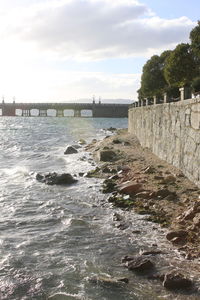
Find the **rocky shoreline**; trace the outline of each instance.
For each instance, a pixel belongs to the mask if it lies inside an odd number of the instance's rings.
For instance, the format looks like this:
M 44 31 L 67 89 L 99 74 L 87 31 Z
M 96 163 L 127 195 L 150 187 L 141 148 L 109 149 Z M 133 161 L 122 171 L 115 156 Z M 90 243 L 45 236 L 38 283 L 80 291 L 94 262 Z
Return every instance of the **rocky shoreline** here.
M 109 135 L 102 141 L 93 140 L 90 144 L 85 147 L 85 150 L 92 152 L 98 167 L 87 173 L 87 177 L 105 178 L 102 187 L 102 192 L 108 195 L 107 201 L 112 203 L 113 207 L 118 207 L 125 210 L 133 211 L 144 216 L 146 220 L 154 222 L 167 229 L 166 239 L 173 250 L 177 250 L 182 260 L 195 261 L 195 272 L 199 272 L 200 268 L 199 262 L 200 252 L 199 234 L 200 222 L 200 189 L 191 182 L 176 168 L 155 156 L 149 149 L 141 147 L 136 137 L 129 135 L 125 129 L 116 131 L 115 135 Z M 157 273 L 155 260 L 154 258 L 162 252 L 154 247 L 148 251 L 132 256 L 126 255 L 122 260 L 123 265 L 132 271 L 142 273 L 149 279 L 154 279 L 161 280 L 164 287 L 170 290 L 179 289 L 190 290 L 194 290 L 194 285 L 191 279 L 176 270 L 171 269 L 162 274 Z M 115 212 L 114 220 L 118 222 L 118 228 L 122 230 L 126 229 L 126 225 L 119 214 Z M 113 127 L 110 131 L 115 131 Z

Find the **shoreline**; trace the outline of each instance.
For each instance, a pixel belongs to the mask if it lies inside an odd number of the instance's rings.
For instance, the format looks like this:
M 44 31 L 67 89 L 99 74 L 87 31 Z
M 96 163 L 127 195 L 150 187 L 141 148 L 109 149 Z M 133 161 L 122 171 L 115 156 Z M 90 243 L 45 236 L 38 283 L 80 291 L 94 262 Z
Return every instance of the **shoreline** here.
M 97 168 L 89 172 L 87 176 L 92 177 L 103 178 L 104 180 L 102 193 L 109 195 L 107 201 L 111 203 L 114 209 L 115 207 L 142 215 L 148 221 L 156 223 L 161 227 L 165 228 L 164 232 L 165 237 L 171 251 L 176 251 L 182 260 L 186 261 L 186 274 L 189 274 L 189 268 L 191 268 L 191 272 L 199 272 L 200 268 L 198 260 L 200 256 L 200 237 L 198 237 L 198 220 L 200 209 L 200 192 L 199 188 L 183 175 L 183 173 L 175 167 L 160 159 L 147 148 L 142 148 L 136 137 L 129 134 L 126 129 L 117 130 L 113 135 L 107 136 L 101 141 L 94 141 L 85 147 L 85 150 L 93 153 L 94 160 L 97 164 Z M 116 221 L 121 216 L 115 215 Z M 123 223 L 121 229 L 119 221 L 119 229 L 123 230 Z

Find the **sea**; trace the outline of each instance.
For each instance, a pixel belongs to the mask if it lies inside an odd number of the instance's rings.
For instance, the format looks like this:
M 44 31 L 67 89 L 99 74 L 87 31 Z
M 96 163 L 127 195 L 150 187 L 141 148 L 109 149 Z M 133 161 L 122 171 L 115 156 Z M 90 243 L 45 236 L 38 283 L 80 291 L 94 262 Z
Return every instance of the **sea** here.
M 77 154 L 63 155 L 68 145 L 78 144 L 79 139 L 83 139 L 89 144 L 94 138 L 100 140 L 113 133 L 106 129 L 110 127 L 121 128 L 127 128 L 128 119 L 82 118 L 65 117 L 61 118 L 49 117 L 0 117 L 0 300 L 71 300 L 75 299 L 90 300 L 133 300 L 176 299 L 162 288 L 161 284 L 152 282 L 127 270 L 121 263 L 121 257 L 128 254 L 136 254 L 142 249 L 156 243 L 164 247 L 163 229 L 157 228 L 155 224 L 147 222 L 144 217 L 125 210 L 115 209 L 107 201 L 108 196 L 101 193 L 102 179 L 88 178 L 78 174 L 85 173 L 97 167 L 93 161 L 91 153 L 85 151 L 83 147 L 79 149 Z M 69 186 L 50 186 L 36 181 L 36 173 L 44 174 L 48 172 L 69 173 L 79 180 L 76 184 Z M 129 277 L 129 283 L 113 284 L 95 283 L 93 279 L 99 277 L 112 278 Z M 122 215 L 128 227 L 122 230 L 118 227 L 112 216 L 116 212 Z M 137 231 L 143 233 L 138 236 Z

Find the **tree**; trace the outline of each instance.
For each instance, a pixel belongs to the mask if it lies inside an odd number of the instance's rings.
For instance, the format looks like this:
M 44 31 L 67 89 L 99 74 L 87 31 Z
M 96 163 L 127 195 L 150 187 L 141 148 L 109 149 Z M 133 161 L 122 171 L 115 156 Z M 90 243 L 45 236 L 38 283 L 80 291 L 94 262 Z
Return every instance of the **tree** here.
M 193 80 L 191 85 L 193 93 L 194 92 L 195 93 L 200 92 L 200 77 L 195 77 L 197 78 L 193 78 L 195 79 Z
M 164 77 L 163 71 L 165 64 L 166 59 L 169 55 L 170 51 L 165 51 L 160 55 L 162 56 L 155 55 L 150 58 L 143 67 L 143 71 L 141 79 L 141 88 L 139 89 L 139 93 L 140 97 L 141 95 L 145 97 L 151 97 L 155 95 L 159 95 L 158 96 L 162 94 L 167 85 L 167 83 Z
M 165 67 L 164 68 L 164 76 L 170 87 L 172 86 L 179 87 L 189 85 L 194 77 L 197 75 L 197 68 L 194 57 L 189 44 L 186 44 L 182 43 L 177 46 L 174 51 L 172 51 L 168 58 L 167 58 Z
M 200 68 L 200 21 L 198 21 L 198 25 L 194 28 L 192 30 L 190 33 L 191 47 L 191 48 L 193 52 L 196 63 L 198 63 L 198 64 Z

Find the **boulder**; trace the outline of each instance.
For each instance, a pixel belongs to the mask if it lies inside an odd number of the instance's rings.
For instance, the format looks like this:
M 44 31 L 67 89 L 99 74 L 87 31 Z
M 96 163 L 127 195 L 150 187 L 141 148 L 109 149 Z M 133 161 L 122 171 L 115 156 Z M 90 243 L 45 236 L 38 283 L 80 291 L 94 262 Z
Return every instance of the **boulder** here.
M 65 155 L 69 154 L 73 154 L 78 153 L 77 149 L 76 148 L 72 146 L 68 146 L 64 153 Z
M 113 161 L 117 160 L 117 155 L 115 151 L 111 150 L 101 150 L 103 151 L 99 151 L 98 156 L 99 160 L 102 161 L 106 162 Z
M 70 185 L 76 183 L 77 181 L 78 180 L 74 179 L 72 175 L 68 173 L 58 174 L 55 172 L 51 173 L 50 173 L 43 175 L 42 175 L 38 173 L 36 176 L 36 180 L 38 180 L 40 182 L 44 183 L 48 185 Z
M 185 276 L 180 273 L 172 272 L 165 274 L 163 284 L 164 287 L 171 290 L 180 289 L 185 289 L 183 290 L 190 289 L 191 289 L 193 285 L 192 281 L 190 279 L 183 277 Z
M 81 145 L 85 145 L 86 143 L 87 142 L 83 139 L 80 139 L 78 143 Z
M 139 272 L 149 271 L 153 269 L 154 265 L 152 261 L 144 256 L 133 256 L 131 260 L 131 257 L 127 257 L 128 260 L 126 261 L 125 265 L 129 270 Z
M 118 186 L 118 191 L 121 193 L 131 195 L 136 194 L 143 191 L 143 185 L 141 183 L 129 182 L 130 183 L 123 184 L 120 186 Z
M 118 128 L 111 127 L 107 128 L 107 131 L 111 131 L 112 132 L 118 130 L 116 129 Z
M 163 183 L 169 184 L 170 183 L 175 183 L 176 181 L 176 177 L 172 175 L 169 175 L 165 177 L 164 176 Z
M 161 198 L 162 199 L 170 195 L 172 195 L 174 198 L 177 197 L 177 196 L 175 192 L 172 192 L 165 188 L 164 188 L 162 189 L 161 189 L 154 193 L 154 196 L 157 197 Z
M 116 138 L 115 139 L 114 138 L 112 142 L 114 143 L 112 144 L 122 144 L 122 141 L 120 139 Z
M 188 232 L 184 230 L 178 230 L 176 231 L 172 231 L 168 232 L 166 236 L 167 240 L 171 241 L 173 239 L 177 237 L 184 238 L 186 238 L 188 234 Z
M 140 253 L 142 255 L 154 255 L 152 256 L 162 254 L 164 253 L 160 250 L 156 250 L 152 249 L 152 250 L 145 251 L 141 250 Z

